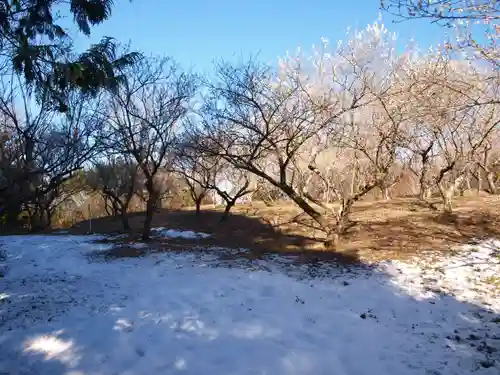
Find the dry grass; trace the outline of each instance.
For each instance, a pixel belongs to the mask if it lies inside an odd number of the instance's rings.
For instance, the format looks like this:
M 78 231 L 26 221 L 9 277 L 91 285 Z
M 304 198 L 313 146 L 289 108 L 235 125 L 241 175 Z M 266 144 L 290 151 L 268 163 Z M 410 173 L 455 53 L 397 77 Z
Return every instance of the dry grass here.
M 343 258 L 350 260 L 376 261 L 386 259 L 401 259 L 428 252 L 446 251 L 459 244 L 482 238 L 500 236 L 500 196 L 457 198 L 455 214 L 449 215 L 423 207 L 414 199 L 395 199 L 390 201 L 360 202 L 354 209 L 352 217 L 358 224 L 351 231 L 344 242 L 336 252 L 326 251 L 322 244 L 324 235 L 309 218 L 300 215 L 300 210 L 290 203 L 267 207 L 260 203 L 236 206 L 227 222 L 220 223 L 222 208 L 204 207 L 201 215 L 197 217 L 192 209 L 167 211 L 163 210 L 156 215 L 152 226 L 173 228 L 212 233 L 214 238 L 202 240 L 166 240 L 169 247 L 186 248 L 197 245 L 251 248 L 253 255 L 271 252 L 290 253 L 299 253 L 304 259 Z M 117 232 L 121 230 L 121 224 L 119 220 L 107 217 L 92 220 L 92 231 L 99 233 Z M 141 213 L 132 213 L 130 217 L 130 223 L 133 229 L 131 237 L 138 236 L 144 218 Z M 89 221 L 84 221 L 69 230 L 74 233 L 82 233 L 89 230 Z

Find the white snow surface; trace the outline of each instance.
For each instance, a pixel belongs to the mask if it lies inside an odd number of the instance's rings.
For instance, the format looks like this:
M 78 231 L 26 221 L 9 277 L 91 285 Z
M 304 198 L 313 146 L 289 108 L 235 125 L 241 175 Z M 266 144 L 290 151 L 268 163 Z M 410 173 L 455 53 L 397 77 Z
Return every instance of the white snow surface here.
M 467 374 L 496 375 L 500 374 L 500 298 L 491 281 L 500 274 L 499 253 L 500 242 L 490 241 L 457 249 L 452 257 L 380 264 L 374 268 L 345 268 L 337 266 L 293 266 L 290 259 L 275 257 L 252 263 L 221 265 L 215 253 L 151 253 L 144 257 L 121 259 L 105 262 L 89 255 L 108 249 L 113 245 L 95 243 L 97 236 L 59 236 L 20 236 L 0 237 L 0 246 L 7 255 L 7 273 L 0 281 L 0 374 L 45 375 L 135 374 L 300 375 L 411 375 L 415 374 L 436 375 Z
M 190 230 L 184 231 L 173 229 L 167 229 L 163 227 L 159 227 L 151 229 L 157 235 L 169 238 L 173 238 L 194 239 L 199 239 L 208 238 L 212 236 L 206 233 L 200 232 L 188 231 Z

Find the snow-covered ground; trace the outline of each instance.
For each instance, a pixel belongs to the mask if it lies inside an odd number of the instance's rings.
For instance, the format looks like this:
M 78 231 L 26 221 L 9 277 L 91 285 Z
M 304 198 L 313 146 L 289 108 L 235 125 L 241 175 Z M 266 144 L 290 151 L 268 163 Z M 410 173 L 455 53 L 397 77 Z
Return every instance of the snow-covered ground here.
M 449 260 L 437 259 L 404 263 L 390 262 L 372 268 L 346 268 L 331 266 L 315 266 L 317 277 L 310 277 L 311 266 L 295 267 L 285 259 L 280 258 L 220 266 L 215 248 L 203 253 L 152 253 L 145 257 L 99 262 L 88 254 L 108 249 L 112 244 L 93 243 L 97 236 L 0 236 L 0 245 L 6 253 L 8 269 L 4 278 L 0 278 L 0 374 L 47 375 L 131 374 L 308 375 L 403 375 L 500 374 L 500 297 L 494 285 L 500 275 L 499 242 L 491 241 L 461 248 Z

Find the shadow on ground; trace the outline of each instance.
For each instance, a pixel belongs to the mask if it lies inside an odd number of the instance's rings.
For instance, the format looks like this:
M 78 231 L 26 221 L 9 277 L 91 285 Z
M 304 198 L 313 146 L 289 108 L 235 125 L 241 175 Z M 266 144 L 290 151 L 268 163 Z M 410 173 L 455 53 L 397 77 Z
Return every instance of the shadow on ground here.
M 198 217 L 193 210 L 162 210 L 154 217 L 153 226 L 209 233 L 214 236 L 209 239 L 191 241 L 170 239 L 157 246 L 157 248 L 185 250 L 195 249 L 200 246 L 212 246 L 249 249 L 251 254 L 242 251 L 243 256 L 259 257 L 264 254 L 275 253 L 295 256 L 305 262 L 320 260 L 328 260 L 354 264 L 359 261 L 377 261 L 391 259 L 403 259 L 429 252 L 444 252 L 452 250 L 457 245 L 487 238 L 500 238 L 500 220 L 498 199 L 482 199 L 476 200 L 469 199 L 461 202 L 455 213 L 449 215 L 420 206 L 416 199 L 396 199 L 392 201 L 362 202 L 354 209 L 353 218 L 357 223 L 347 235 L 344 241 L 336 251 L 326 251 L 323 245 L 324 233 L 316 229 L 311 219 L 304 215 L 297 215 L 297 209 L 291 205 L 271 207 L 259 206 L 237 206 L 226 222 L 221 223 L 222 211 L 204 209 Z M 117 218 L 107 217 L 92 220 L 92 231 L 98 233 L 120 233 L 121 223 Z M 131 239 L 138 239 L 144 217 L 142 213 L 130 214 L 130 222 L 133 229 Z M 84 221 L 70 229 L 69 233 L 80 234 L 85 233 L 90 229 L 89 221 Z
M 192 210 L 161 210 L 154 218 L 153 227 L 164 227 L 169 229 L 188 230 L 198 232 L 210 233 L 212 237 L 205 239 L 188 240 L 184 239 L 155 239 L 149 244 L 151 248 L 157 251 L 189 251 L 193 250 L 198 251 L 201 246 L 208 247 L 225 247 L 235 249 L 245 249 L 245 251 L 233 252 L 242 256 L 258 258 L 271 254 L 277 253 L 294 257 L 304 262 L 329 261 L 351 264 L 358 262 L 356 251 L 337 252 L 325 251 L 321 239 L 301 233 L 287 233 L 267 222 L 263 221 L 259 217 L 240 212 L 230 214 L 227 220 L 221 223 L 222 212 L 214 210 L 204 210 L 198 215 Z M 120 220 L 111 216 L 92 220 L 92 232 L 96 233 L 111 234 L 123 233 Z M 129 218 L 132 229 L 128 239 L 134 241 L 139 239 L 144 217 L 144 213 L 132 213 Z M 67 230 L 73 234 L 82 234 L 88 232 L 89 224 L 86 220 Z M 130 249 L 122 251 L 123 256 L 127 256 L 127 251 L 130 256 L 141 255 L 142 250 Z

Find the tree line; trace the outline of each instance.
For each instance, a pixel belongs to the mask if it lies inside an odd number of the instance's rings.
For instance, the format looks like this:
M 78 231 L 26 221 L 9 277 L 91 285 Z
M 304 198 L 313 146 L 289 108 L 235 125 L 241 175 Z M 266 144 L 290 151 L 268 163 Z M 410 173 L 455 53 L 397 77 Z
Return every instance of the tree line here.
M 162 198 L 174 193 L 173 179 L 180 180 L 200 213 L 202 201 L 213 191 L 225 202 L 225 219 L 239 198 L 250 196 L 269 202 L 279 199 L 291 200 L 326 233 L 326 246 L 335 247 L 355 223 L 350 216 L 355 203 L 378 189 L 389 200 L 397 185 L 405 184 L 430 209 L 436 209 L 431 196 L 441 197 L 443 211 L 451 212 L 455 195 L 472 187 L 497 195 L 500 176 L 499 130 L 500 116 L 500 74 L 493 56 L 499 52 L 496 44 L 451 46 L 447 43 L 424 52 L 410 42 L 401 53 L 394 34 L 378 21 L 363 30 L 351 32 L 345 40 L 332 47 L 326 39 L 309 53 L 300 52 L 283 57 L 275 67 L 254 60 L 216 63 L 214 76 L 208 78 L 183 70 L 170 57 L 152 57 L 133 52 L 107 39 L 75 60 L 71 48 L 50 52 L 61 56 L 47 61 L 43 53 L 30 57 L 46 64 L 40 76 L 16 65 L 17 55 L 12 53 L 0 68 L 0 204 L 5 225 L 18 225 L 20 212 L 28 213 L 33 231 L 50 227 L 55 210 L 78 190 L 97 191 L 106 199 L 115 215 L 121 217 L 125 231 L 129 229 L 127 214 L 133 197 L 140 196 L 146 204 L 143 239 L 150 239 L 152 220 Z M 24 11 L 35 30 L 55 1 L 24 1 Z M 90 9 L 71 8 L 82 31 L 110 15 L 105 6 L 100 17 L 80 16 Z M 86 57 L 101 64 L 89 63 L 96 72 L 86 71 Z M 473 48 L 472 59 L 457 54 Z M 11 15 L 8 25 L 16 27 L 17 18 Z M 19 1 L 6 1 L 12 6 Z

